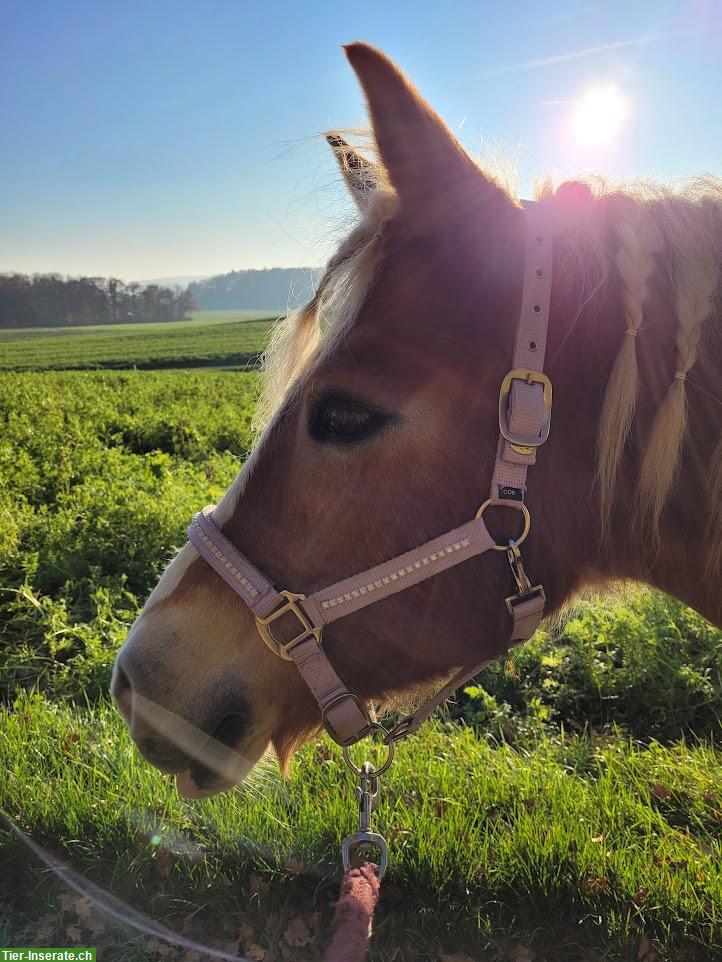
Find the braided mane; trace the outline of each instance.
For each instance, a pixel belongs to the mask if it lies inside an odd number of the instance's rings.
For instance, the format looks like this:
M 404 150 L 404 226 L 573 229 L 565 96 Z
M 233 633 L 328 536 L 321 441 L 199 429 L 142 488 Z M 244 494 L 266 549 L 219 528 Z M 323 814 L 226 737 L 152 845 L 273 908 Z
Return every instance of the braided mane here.
M 646 390 L 637 364 L 637 342 L 654 337 L 649 297 L 656 283 L 669 281 L 675 297 L 675 371 L 649 431 L 638 477 L 638 500 L 652 537 L 657 537 L 660 515 L 674 487 L 687 426 L 687 380 L 705 344 L 704 332 L 720 322 L 714 317 L 720 290 L 722 243 L 722 181 L 714 178 L 699 178 L 672 189 L 643 181 L 618 186 L 596 177 L 586 182 L 594 200 L 573 229 L 576 258 L 573 268 L 585 276 L 578 315 L 611 283 L 621 284 L 625 330 L 607 384 L 597 430 L 597 491 L 603 531 L 608 526 L 619 468 L 635 417 L 639 395 Z M 359 222 L 329 261 L 312 301 L 280 322 L 264 359 L 265 382 L 255 426 L 262 431 L 293 385 L 297 386 L 325 353 L 349 330 L 375 274 L 384 226 L 396 211 L 395 196 L 381 175 L 379 186 Z M 715 451 L 705 470 L 708 476 L 710 565 L 715 571 L 722 564 L 722 431 Z M 560 190 L 545 180 L 536 194 L 538 201 L 554 205 Z M 722 399 L 722 376 L 718 396 Z

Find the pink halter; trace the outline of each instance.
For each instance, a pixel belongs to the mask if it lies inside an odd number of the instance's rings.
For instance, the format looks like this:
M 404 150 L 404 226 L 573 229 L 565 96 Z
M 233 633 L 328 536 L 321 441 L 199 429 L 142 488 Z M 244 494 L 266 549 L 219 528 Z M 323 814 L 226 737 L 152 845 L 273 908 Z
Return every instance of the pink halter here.
M 515 344 L 512 368 L 502 381 L 499 402 L 499 440 L 490 494 L 473 519 L 452 531 L 379 565 L 338 582 L 309 596 L 278 589 L 223 534 L 212 518 L 213 505 L 195 516 L 187 534 L 192 544 L 213 569 L 234 589 L 255 615 L 257 628 L 266 645 L 280 657 L 294 662 L 319 705 L 324 726 L 334 740 L 347 747 L 369 734 L 374 726 L 369 710 L 342 682 L 322 648 L 323 626 L 490 550 L 506 552 L 518 591 L 505 599 L 511 622 L 510 645 L 529 639 L 543 618 L 545 597 L 542 585 L 532 586 L 524 571 L 519 547 L 530 530 L 530 514 L 524 502 L 527 468 L 535 463 L 536 450 L 549 436 L 553 387 L 543 371 L 551 289 L 552 235 L 545 206 L 525 202 L 526 249 L 521 314 Z M 488 662 L 464 666 L 442 689 L 385 735 L 388 745 L 417 729 L 438 705 Z M 502 505 L 522 512 L 524 526 L 518 538 L 507 545 L 496 545 L 482 518 L 487 506 Z

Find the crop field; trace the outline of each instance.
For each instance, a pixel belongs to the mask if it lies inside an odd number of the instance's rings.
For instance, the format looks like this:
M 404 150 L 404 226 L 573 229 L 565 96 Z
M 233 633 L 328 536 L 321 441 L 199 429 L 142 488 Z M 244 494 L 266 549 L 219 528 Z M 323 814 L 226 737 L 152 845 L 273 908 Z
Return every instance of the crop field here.
M 264 347 L 274 319 L 272 315 L 261 316 L 256 312 L 211 311 L 197 313 L 191 321 L 160 324 L 134 324 L 100 325 L 84 327 L 0 329 L 0 370 L 51 370 L 123 368 L 147 369 L 208 366 L 253 366 Z
M 269 757 L 247 785 L 214 799 L 190 803 L 138 755 L 106 695 L 114 653 L 198 507 L 221 497 L 252 445 L 250 421 L 261 378 L 256 371 L 186 369 L 261 350 L 271 322 L 216 316 L 178 325 L 0 339 L 0 554 L 0 945 L 94 945 L 102 962 L 201 961 L 185 939 L 261 962 L 320 962 L 340 876 L 337 848 L 358 814 L 352 788 L 335 746 L 324 737 L 305 746 L 284 780 Z M 722 958 L 722 635 L 682 605 L 635 585 L 578 603 L 563 623 L 485 669 L 445 712 L 401 747 L 384 783 L 374 825 L 390 839 L 390 866 L 377 912 L 371 962 L 715 962 Z M 184 369 L 139 370 L 167 363 Z

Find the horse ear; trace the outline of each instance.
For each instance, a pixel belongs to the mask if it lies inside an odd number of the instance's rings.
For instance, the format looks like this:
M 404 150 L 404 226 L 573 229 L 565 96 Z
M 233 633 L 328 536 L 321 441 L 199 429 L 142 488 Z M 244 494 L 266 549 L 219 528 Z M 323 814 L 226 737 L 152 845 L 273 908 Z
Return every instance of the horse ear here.
M 365 43 L 356 42 L 344 46 L 345 53 L 363 88 L 380 156 L 390 179 L 402 202 L 408 201 L 413 205 L 473 181 L 478 185 L 486 182 L 496 195 L 501 190 L 485 177 L 445 124 L 394 63 L 378 49 Z
M 332 149 L 354 200 L 360 211 L 364 211 L 371 196 L 378 186 L 379 178 L 379 173 L 375 165 L 359 154 L 338 134 L 330 131 L 326 136 L 326 140 Z

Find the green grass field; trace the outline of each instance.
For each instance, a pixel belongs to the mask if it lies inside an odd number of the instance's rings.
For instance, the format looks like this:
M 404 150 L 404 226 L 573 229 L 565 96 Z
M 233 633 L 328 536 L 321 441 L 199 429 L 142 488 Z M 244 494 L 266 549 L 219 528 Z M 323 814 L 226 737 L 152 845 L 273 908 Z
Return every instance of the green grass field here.
M 247 787 L 199 804 L 181 800 L 168 780 L 142 761 L 106 699 L 113 654 L 197 508 L 220 497 L 251 446 L 250 417 L 260 381 L 257 373 L 227 370 L 8 370 L 0 374 L 0 805 L 11 823 L 0 820 L 0 945 L 97 945 L 99 960 L 126 962 L 166 958 L 197 962 L 201 957 L 114 917 L 72 887 L 98 885 L 92 892 L 190 939 L 267 962 L 321 960 L 339 877 L 338 842 L 355 824 L 353 786 L 325 737 L 301 751 L 286 782 L 268 761 Z M 373 822 L 391 841 L 391 864 L 377 912 L 374 962 L 612 962 L 711 962 L 722 958 L 722 774 L 719 739 L 722 710 L 722 635 L 685 607 L 633 585 L 618 593 L 580 603 L 562 627 L 517 649 L 509 661 L 489 666 L 444 715 L 400 748 Z M 116 362 L 135 331 L 50 337 L 81 364 L 93 338 L 104 338 Z M 198 355 L 216 356 L 219 332 L 239 329 L 250 322 L 215 318 L 193 322 Z M 47 336 L 27 338 L 26 366 L 39 368 Z M 0 342 L 0 353 L 23 341 Z M 163 338 L 163 330 L 137 333 Z
M 264 348 L 274 319 L 272 315 L 259 316 L 258 312 L 209 311 L 196 314 L 192 320 L 178 323 L 98 325 L 85 327 L 0 329 L 0 370 L 56 370 L 109 368 L 122 369 L 132 368 L 141 369 L 217 366 L 253 366 Z

